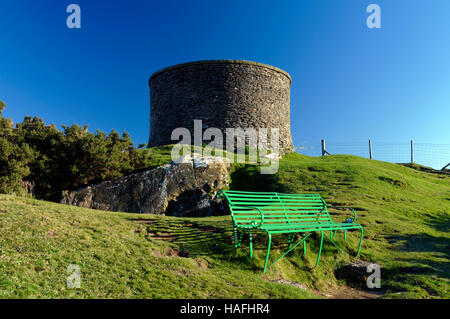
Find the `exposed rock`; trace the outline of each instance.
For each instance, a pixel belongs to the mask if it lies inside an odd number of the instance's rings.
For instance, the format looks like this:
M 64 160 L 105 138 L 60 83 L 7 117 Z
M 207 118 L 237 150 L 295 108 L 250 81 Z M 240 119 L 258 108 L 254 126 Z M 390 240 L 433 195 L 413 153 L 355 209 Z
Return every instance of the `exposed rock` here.
M 22 188 L 26 191 L 26 193 L 32 196 L 34 196 L 35 187 L 35 183 L 30 181 L 21 181 Z
M 368 277 L 372 274 L 374 269 L 367 271 L 371 268 L 368 267 L 373 264 L 379 266 L 381 265 L 372 262 L 362 261 L 355 261 L 337 269 L 335 272 L 336 278 L 340 279 L 344 279 L 348 284 L 354 287 L 368 287 L 366 282 Z
M 295 287 L 296 287 L 303 290 L 307 290 L 307 286 L 300 282 L 293 282 L 283 279 L 277 279 L 279 280 L 275 280 L 272 282 L 288 285 Z
M 194 154 L 194 157 L 186 156 L 179 158 L 168 164 L 149 170 L 122 177 L 112 181 L 107 181 L 75 191 L 64 191 L 61 203 L 96 209 L 140 213 L 164 214 L 174 216 L 206 216 L 218 214 L 223 208 L 221 202 L 215 198 L 215 193 L 229 184 L 229 177 L 228 172 L 229 162 L 226 158 L 214 157 L 201 157 Z

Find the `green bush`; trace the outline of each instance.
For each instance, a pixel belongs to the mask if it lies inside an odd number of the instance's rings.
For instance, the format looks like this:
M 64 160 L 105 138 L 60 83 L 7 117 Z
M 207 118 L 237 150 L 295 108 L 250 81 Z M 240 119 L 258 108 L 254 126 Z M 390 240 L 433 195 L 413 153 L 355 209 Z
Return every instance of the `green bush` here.
M 25 190 L 22 183 L 23 179 L 30 175 L 29 165 L 34 156 L 32 149 L 27 145 L 18 145 L 12 121 L 2 117 L 2 112 L 5 107 L 4 103 L 0 101 L 0 193 L 24 194 Z
M 55 125 L 46 125 L 43 120 L 37 117 L 25 117 L 24 121 L 14 126 L 11 120 L 2 117 L 1 112 L 6 105 L 1 101 L 0 111 L 0 193 L 23 193 L 23 182 L 31 182 L 34 186 L 34 195 L 38 198 L 56 201 L 60 200 L 62 190 L 73 190 L 90 184 L 112 179 L 146 168 L 150 165 L 149 153 L 135 147 L 128 133 L 124 132 L 121 137 L 118 132 L 112 130 L 109 134 L 99 131 L 95 133 L 89 133 L 86 126 L 82 127 L 76 124 L 69 126 L 63 126 L 63 131 L 58 130 Z

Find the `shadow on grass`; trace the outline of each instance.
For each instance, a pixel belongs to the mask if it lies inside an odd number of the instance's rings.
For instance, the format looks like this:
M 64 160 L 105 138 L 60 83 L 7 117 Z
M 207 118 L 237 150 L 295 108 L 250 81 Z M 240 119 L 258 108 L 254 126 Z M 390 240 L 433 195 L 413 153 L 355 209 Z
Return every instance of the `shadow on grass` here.
M 246 165 L 242 164 L 236 166 L 231 174 L 231 180 L 230 189 L 244 191 L 274 192 L 289 192 L 284 185 L 279 182 L 279 178 L 278 174 L 261 174 L 259 166 L 253 165 Z
M 297 193 L 300 191 L 308 193 L 319 193 L 323 196 L 327 197 L 332 192 L 338 190 L 341 192 L 350 191 L 358 186 L 354 185 L 353 178 L 349 177 L 347 172 L 345 176 L 337 176 L 332 181 L 322 180 L 318 180 L 316 175 L 328 171 L 318 168 L 310 167 L 304 168 L 294 173 L 285 168 L 280 167 L 276 174 L 261 174 L 259 166 L 253 165 L 248 165 L 240 164 L 234 166 L 231 176 L 231 180 L 230 189 L 234 190 L 249 191 L 271 192 L 290 193 Z
M 267 250 L 268 240 L 268 236 L 264 231 L 256 230 L 252 232 L 255 260 L 251 260 L 249 256 L 249 238 L 247 233 L 243 233 L 242 245 L 238 249 L 234 249 L 233 230 L 231 221 L 196 221 L 169 219 L 171 220 L 159 219 L 128 219 L 145 226 L 147 235 L 146 237 L 149 241 L 158 240 L 168 242 L 177 246 L 179 250 L 178 256 L 183 257 L 191 257 L 210 256 L 217 259 L 230 261 L 243 269 L 261 271 L 261 266 Z M 272 236 L 272 243 L 270 255 L 270 260 L 272 261 L 288 249 L 288 238 L 286 234 Z M 308 253 L 316 254 L 316 250 L 318 250 L 319 236 L 314 233 L 308 241 L 309 244 Z M 302 243 L 286 256 L 292 256 L 297 254 L 303 255 Z M 290 260 L 295 263 L 299 269 L 310 270 L 304 263 L 299 263 L 299 260 Z M 301 239 L 301 236 L 297 236 L 294 243 Z
M 429 173 L 443 175 L 449 175 L 450 177 L 450 170 L 446 169 L 447 170 L 437 170 L 429 167 L 423 166 L 417 164 L 403 163 L 398 163 L 401 165 L 414 169 L 424 172 Z
M 148 240 L 157 240 L 169 242 L 177 246 L 188 255 L 193 257 L 203 255 L 227 255 L 233 251 L 232 240 L 232 229 L 231 222 L 222 221 L 214 222 L 214 225 L 193 221 L 180 220 L 138 219 L 129 219 L 132 221 L 145 225 Z
M 438 216 L 433 216 L 429 215 L 425 216 L 428 218 L 423 222 L 427 225 L 439 231 L 444 232 L 450 232 L 450 215 L 446 214 L 442 214 Z
M 405 236 L 396 236 L 396 242 L 393 250 L 411 252 L 421 252 L 434 253 L 433 255 L 440 260 L 420 258 L 402 259 L 404 261 L 414 264 L 414 266 L 400 268 L 401 272 L 407 274 L 434 274 L 442 276 L 448 279 L 450 278 L 450 239 L 443 237 L 438 237 L 424 233 L 412 234 Z

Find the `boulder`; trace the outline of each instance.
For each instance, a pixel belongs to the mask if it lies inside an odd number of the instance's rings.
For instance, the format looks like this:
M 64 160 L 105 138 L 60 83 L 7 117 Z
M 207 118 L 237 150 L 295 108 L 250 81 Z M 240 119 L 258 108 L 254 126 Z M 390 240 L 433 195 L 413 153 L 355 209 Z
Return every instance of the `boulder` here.
M 336 278 L 345 280 L 350 286 L 359 288 L 363 288 L 367 287 L 367 278 L 372 274 L 373 270 L 368 266 L 373 265 L 380 267 L 380 265 L 372 262 L 362 261 L 355 261 L 347 264 L 335 270 L 335 274 Z
M 228 172 L 229 162 L 226 158 L 216 157 L 202 157 L 198 155 L 184 156 L 175 160 L 168 164 L 119 178 L 113 181 L 107 181 L 75 191 L 64 191 L 61 203 L 65 204 L 97 209 L 138 213 L 144 213 L 163 214 L 173 216 L 207 216 L 220 214 L 223 209 L 221 202 L 215 198 L 217 191 L 227 187 L 229 183 L 229 176 Z

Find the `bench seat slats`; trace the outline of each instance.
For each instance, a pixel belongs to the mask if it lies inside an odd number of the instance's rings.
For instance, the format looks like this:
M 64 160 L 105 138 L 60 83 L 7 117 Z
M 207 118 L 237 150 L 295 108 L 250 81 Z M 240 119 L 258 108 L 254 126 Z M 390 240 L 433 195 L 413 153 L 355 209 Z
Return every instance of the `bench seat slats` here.
M 278 210 L 274 211 L 261 210 L 264 214 L 265 215 L 269 216 L 270 215 L 274 215 L 281 214 L 281 216 L 285 216 L 285 212 L 288 216 L 292 216 L 301 215 L 299 216 L 306 215 L 318 215 L 323 214 L 328 215 L 323 211 L 311 211 L 313 210 L 294 212 Z M 241 216 L 246 215 L 253 216 L 257 215 L 258 216 L 260 215 L 258 211 L 254 210 L 256 211 L 242 211 L 234 212 L 234 216 Z
M 294 224 L 300 225 L 311 221 L 318 221 L 316 222 L 324 221 L 328 221 L 330 220 L 326 217 L 323 217 L 319 218 L 310 218 L 294 219 L 290 219 L 288 223 L 286 220 L 278 219 L 269 219 L 264 218 L 264 225 L 279 224 L 291 225 Z M 242 219 L 238 221 L 240 222 L 238 223 L 250 223 L 256 219 Z
M 259 228 L 267 230 L 272 229 L 280 230 L 304 228 L 313 223 L 324 225 L 328 223 L 327 225 L 335 225 L 332 227 L 347 227 L 349 224 L 344 225 L 333 222 L 330 216 L 325 202 L 319 194 L 291 194 L 271 192 L 224 191 L 233 220 L 236 226 L 248 227 L 252 226 L 259 225 Z
M 289 221 L 288 221 L 278 218 L 271 218 L 273 219 L 268 218 L 264 218 L 264 222 L 263 223 L 264 225 L 271 224 L 294 224 L 292 223 L 300 224 L 311 221 L 329 221 L 329 218 L 325 217 L 317 217 L 319 218 L 314 217 L 315 218 L 290 219 Z M 237 220 L 238 224 L 255 222 L 255 219 L 251 219 L 245 218 L 247 219 L 243 219 Z M 259 225 L 260 220 L 256 220 L 256 221 Z
M 278 200 L 279 198 L 285 200 L 295 201 L 304 202 L 321 202 L 321 198 L 319 197 L 307 197 L 297 198 L 278 196 L 267 196 L 249 197 L 231 196 L 228 198 L 232 201 L 236 200 L 255 201 L 265 201 Z
M 228 190 L 226 191 L 228 195 L 239 196 L 265 196 L 270 195 L 275 196 L 279 196 L 300 197 L 320 197 L 320 194 L 312 194 L 314 193 L 308 194 L 290 194 L 286 193 L 268 192 L 252 192 L 236 191 L 232 191 Z
M 320 228 L 319 228 L 314 225 L 310 226 L 311 227 L 306 227 L 299 229 L 294 228 L 280 229 L 273 229 L 265 230 L 269 233 L 274 234 L 295 233 L 302 232 L 323 231 L 339 230 L 343 230 L 343 228 L 338 226 L 335 224 L 324 227 Z M 361 226 L 358 224 L 352 224 L 347 226 L 344 230 L 357 229 L 361 229 Z
M 316 201 L 321 202 L 321 197 L 301 197 L 295 198 L 297 197 L 277 196 L 267 196 L 251 197 L 231 196 L 230 195 L 230 200 L 236 200 L 257 201 L 268 201 L 282 199 L 288 201 L 297 201 L 314 202 Z
M 289 208 L 283 207 L 269 207 L 255 206 L 251 206 L 253 207 L 249 207 L 243 208 L 242 207 L 236 208 L 232 208 L 233 213 L 248 212 L 256 212 L 261 211 L 266 213 L 275 212 L 280 212 L 278 211 L 285 212 L 293 213 L 312 212 L 324 212 L 325 210 L 324 208 L 298 207 L 293 208 L 287 207 Z
M 284 218 L 287 216 L 280 214 L 264 214 L 264 220 L 275 219 L 286 221 L 287 219 L 291 220 L 295 219 L 299 219 L 300 220 L 306 218 L 328 218 L 328 215 L 324 214 L 305 214 L 299 215 L 301 214 L 292 215 L 288 215 L 288 218 Z M 235 215 L 235 219 L 241 220 L 242 219 L 250 219 L 254 220 L 256 218 L 260 218 L 260 215 L 252 215 L 244 214 L 246 215 L 237 214 L 239 215 Z
M 269 209 L 278 208 L 285 209 L 283 208 L 298 209 L 309 209 L 307 208 L 316 209 L 320 209 L 324 207 L 323 205 L 314 205 L 308 204 L 310 205 L 292 204 L 286 204 L 282 205 L 278 203 L 279 204 L 274 204 L 270 205 L 258 203 L 248 203 L 247 205 L 243 205 L 246 203 L 232 203 L 237 206 L 239 207 L 233 209 L 245 209 L 250 208 L 256 206 L 261 209 Z
M 276 224 L 267 224 L 269 225 L 263 224 L 260 229 L 277 229 L 296 228 L 301 228 L 314 226 L 321 227 L 345 227 L 351 225 L 347 223 L 337 223 L 325 221 L 312 222 L 310 221 L 311 222 L 299 223 L 294 223 L 288 224 L 284 223 Z
M 273 202 L 277 202 L 279 203 L 281 199 L 284 202 L 289 202 L 308 203 L 314 203 L 321 204 L 322 202 L 319 198 L 315 200 L 307 199 L 292 199 L 288 200 L 288 198 L 260 198 L 256 199 L 242 198 L 230 198 L 229 201 L 233 203 L 241 201 L 248 202 L 269 202 L 267 203 Z
M 279 214 L 264 214 L 264 220 L 268 219 L 277 219 L 281 221 L 285 221 L 289 220 L 298 219 L 300 220 L 306 218 L 328 218 L 328 215 L 324 214 L 312 214 L 292 215 L 288 215 L 287 219 L 285 215 Z M 241 220 L 242 219 L 250 219 L 254 220 L 256 218 L 261 218 L 260 215 L 250 215 L 246 214 L 244 215 L 238 214 L 240 215 L 235 215 L 235 219 Z
M 317 194 L 289 194 L 267 193 L 253 193 L 226 191 L 226 195 L 234 222 L 237 226 L 241 225 L 246 227 L 261 223 L 261 214 L 264 214 L 263 229 L 267 229 L 273 225 L 279 225 L 274 227 L 292 228 L 293 227 L 298 228 L 305 224 L 313 222 L 332 222 L 327 211 L 323 199 Z

